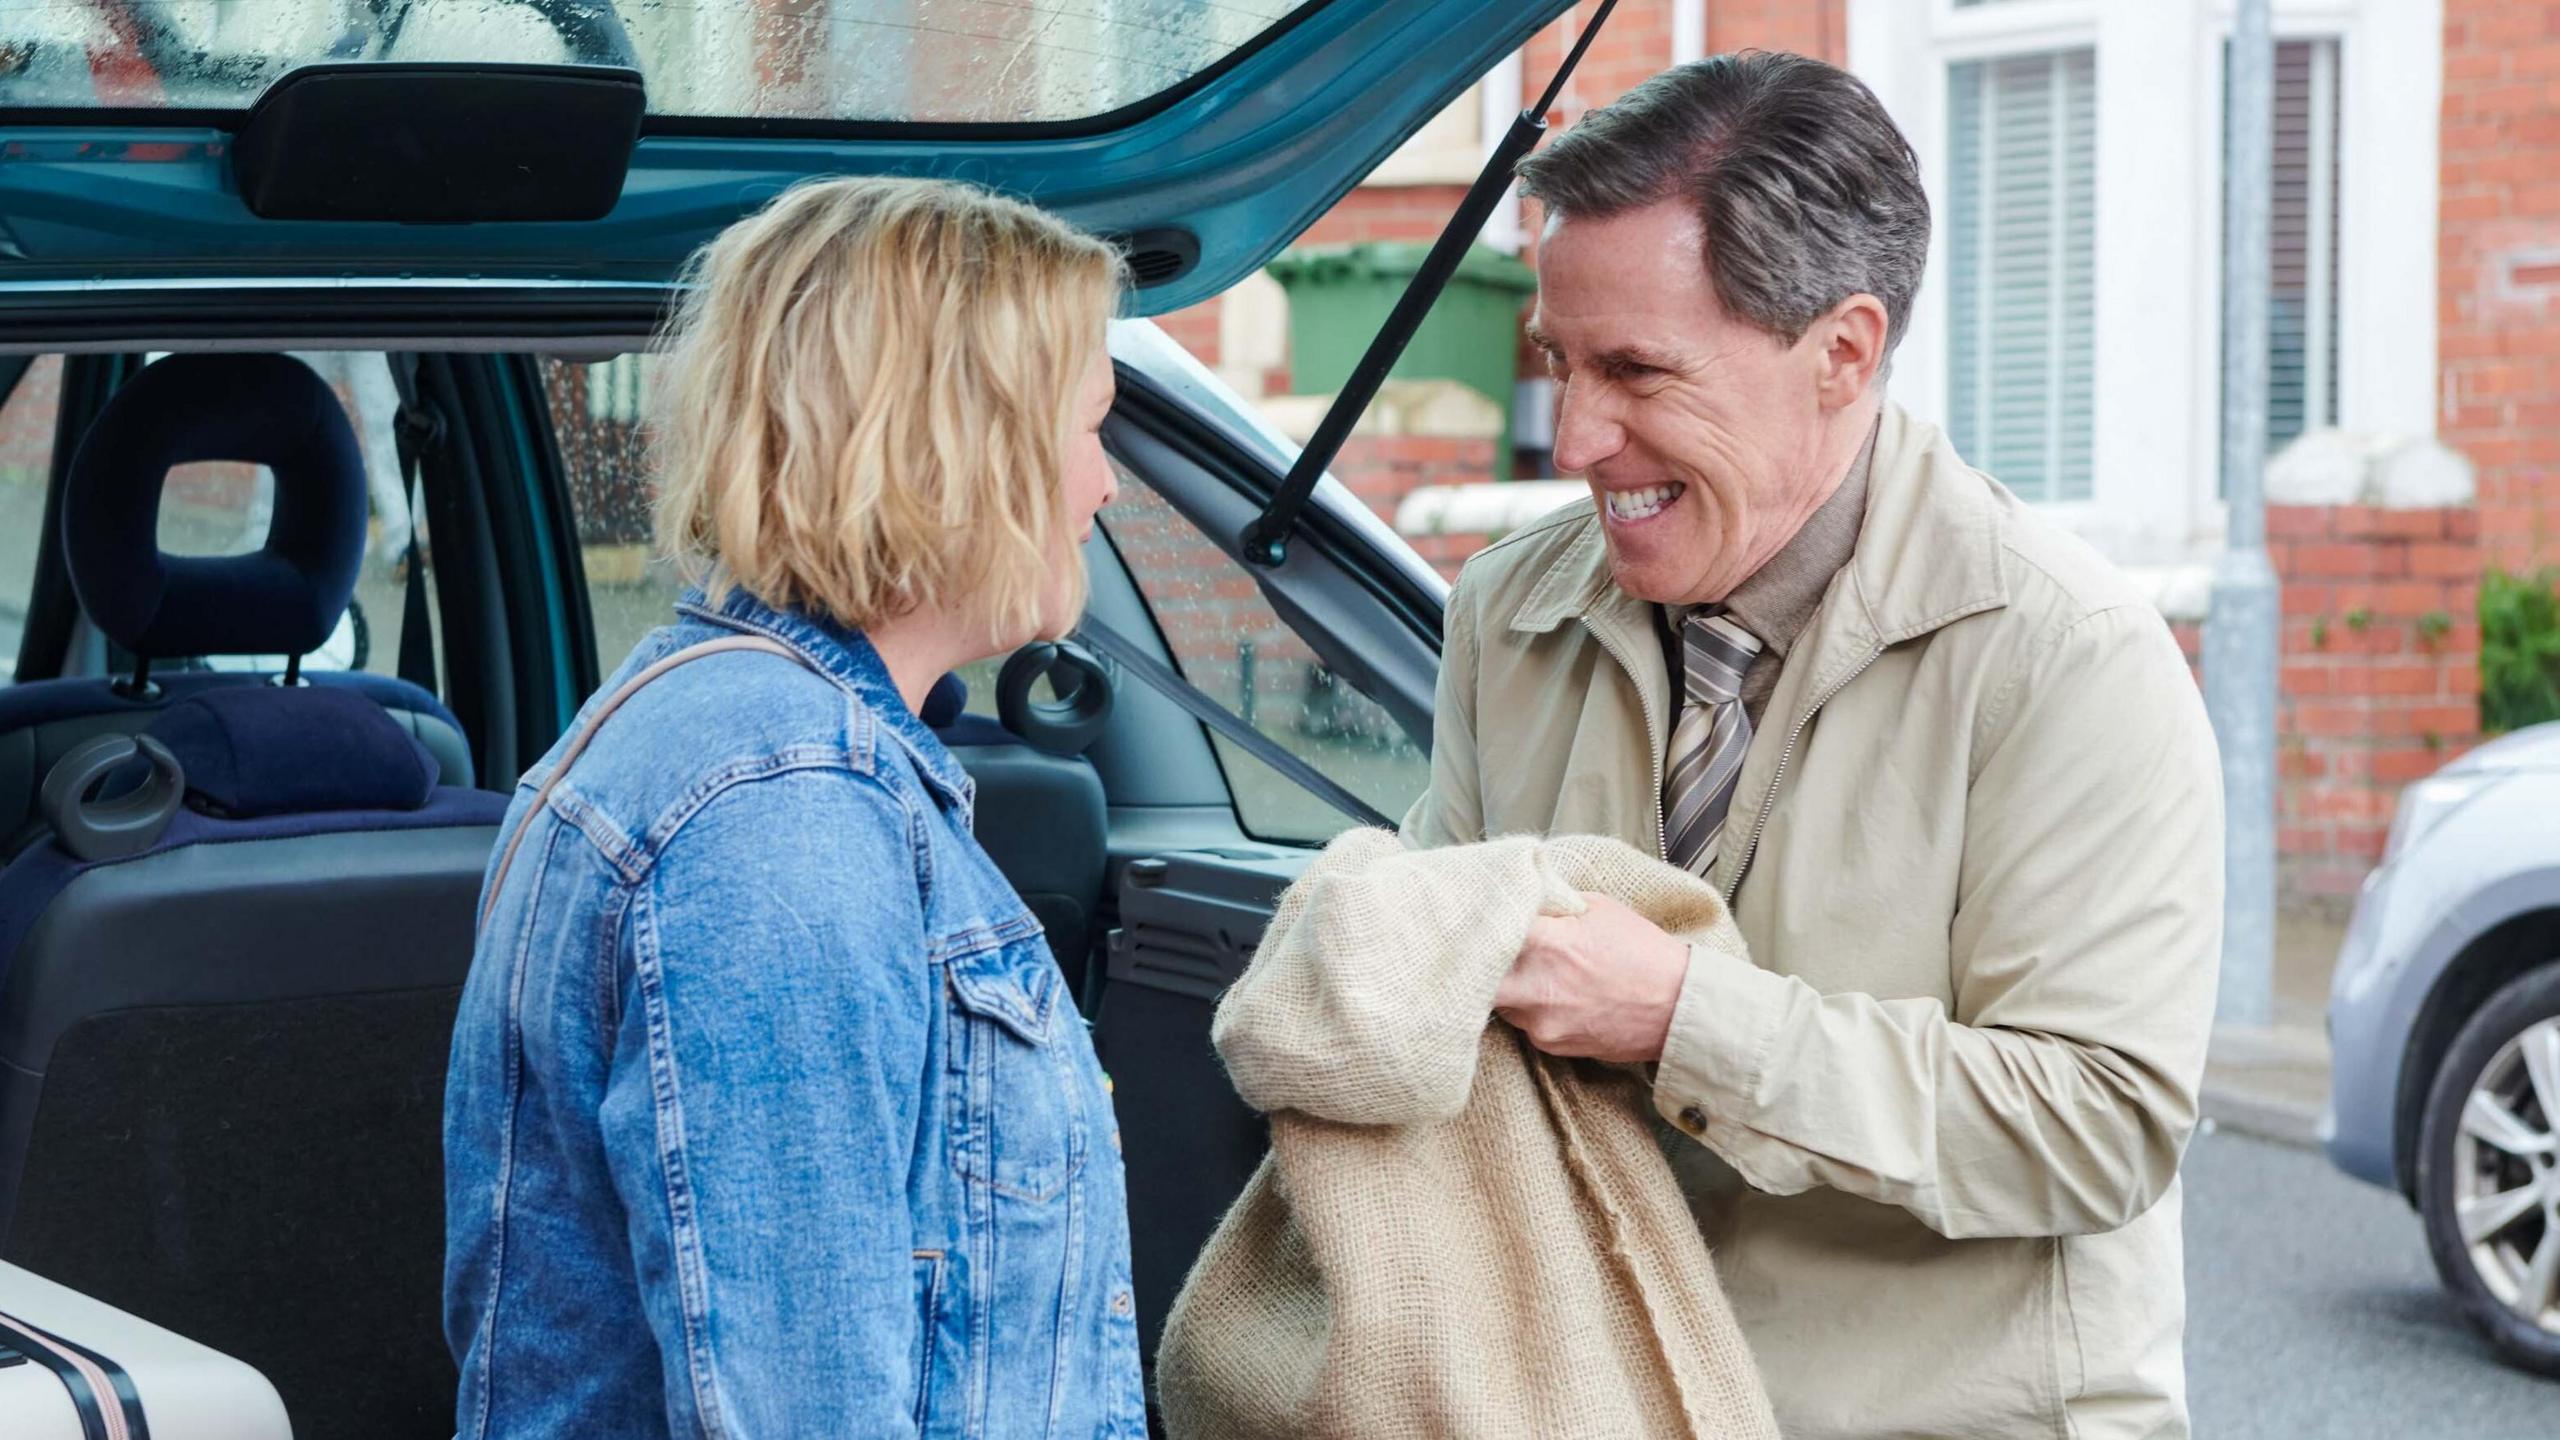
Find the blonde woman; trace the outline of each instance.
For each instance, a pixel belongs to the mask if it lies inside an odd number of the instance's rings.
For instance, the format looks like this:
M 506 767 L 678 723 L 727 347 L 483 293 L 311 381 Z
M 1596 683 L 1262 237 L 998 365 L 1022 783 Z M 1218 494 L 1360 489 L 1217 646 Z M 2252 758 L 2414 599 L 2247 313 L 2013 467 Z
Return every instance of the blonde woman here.
M 660 399 L 660 539 L 699 585 L 591 701 L 566 740 L 524 777 L 491 867 L 475 963 L 459 1014 L 447 1098 L 447 1334 L 460 1364 L 460 1437 L 1144 1436 L 1122 1170 L 1106 1084 L 1038 925 L 971 837 L 971 783 L 915 712 L 946 670 L 1070 628 L 1085 599 L 1078 546 L 1115 486 L 1097 434 L 1113 395 L 1104 329 L 1125 281 L 1115 251 L 1022 204 L 937 181 L 840 180 L 798 188 L 717 238 L 696 261 Z

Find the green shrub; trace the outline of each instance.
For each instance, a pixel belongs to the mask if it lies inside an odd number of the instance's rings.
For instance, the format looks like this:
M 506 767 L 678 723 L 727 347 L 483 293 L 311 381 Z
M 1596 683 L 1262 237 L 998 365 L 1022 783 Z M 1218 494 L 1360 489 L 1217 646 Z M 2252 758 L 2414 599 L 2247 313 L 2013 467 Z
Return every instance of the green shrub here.
M 2481 624 L 2480 703 L 2483 730 L 2494 734 L 2560 718 L 2560 568 L 2544 567 L 2522 577 L 2491 568 L 2483 577 L 2479 599 Z

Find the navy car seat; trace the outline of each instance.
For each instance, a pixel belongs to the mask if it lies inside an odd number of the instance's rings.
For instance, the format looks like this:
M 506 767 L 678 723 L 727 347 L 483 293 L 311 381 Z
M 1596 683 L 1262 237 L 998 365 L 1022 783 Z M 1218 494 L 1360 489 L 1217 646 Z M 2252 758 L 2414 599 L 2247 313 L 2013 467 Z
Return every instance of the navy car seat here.
M 507 798 L 438 783 L 469 770 L 448 716 L 413 687 L 143 675 L 157 695 L 118 694 L 106 681 L 39 685 L 41 707 L 13 695 L 25 730 L 88 723 L 87 733 L 19 744 L 10 765 L 52 767 L 50 782 L 29 783 L 36 839 L 0 872 L 0 1256 L 238 1357 L 274 1382 L 300 1435 L 450 1437 L 455 1374 L 441 1335 L 441 1100 L 452 1018 L 472 952 L 475 897 Z M 81 451 L 64 531 L 83 606 L 142 660 L 205 653 L 300 653 L 319 643 L 345 605 L 362 536 L 363 486 L 335 399 L 301 365 L 265 356 L 156 364 L 123 391 Z M 202 458 L 258 460 L 276 471 L 275 530 L 258 554 L 208 562 L 158 556 L 150 520 L 166 466 Z M 148 445 L 119 422 L 159 427 Z
M 367 492 L 359 447 L 335 394 L 307 365 L 283 355 L 203 354 L 164 357 L 119 389 L 82 439 L 65 480 L 59 541 L 74 590 L 92 624 L 138 659 L 136 676 L 44 680 L 0 688 L 0 862 L 32 839 L 38 785 L 63 754 L 98 734 L 139 732 L 169 705 L 212 688 L 271 683 L 275 675 L 151 668 L 155 661 L 231 655 L 302 655 L 324 643 L 348 607 L 366 542 Z M 275 477 L 271 529 L 261 550 L 230 557 L 179 557 L 161 553 L 156 540 L 163 482 L 170 468 L 203 459 L 264 464 Z M 471 754 L 454 716 L 426 690 L 390 676 L 331 672 L 299 678 L 363 694 L 429 747 L 447 784 L 471 785 Z
M 1039 750 L 989 717 L 966 712 L 968 689 L 959 676 L 947 673 L 928 694 L 918 716 L 950 748 L 976 783 L 975 834 L 983 848 L 1042 924 L 1051 950 L 1076 996 L 1087 994 L 1089 963 L 1107 867 L 1108 816 L 1103 788 L 1089 760 Z
M 298 1434 L 449 1437 L 454 1375 L 441 1332 L 441 1099 L 453 1013 L 470 960 L 476 895 L 507 797 L 439 786 L 434 758 L 378 706 L 344 690 L 255 686 L 218 688 L 169 706 L 143 737 L 102 737 L 97 748 L 158 746 L 157 773 L 131 796 L 87 802 L 68 784 L 47 787 L 48 836 L 0 872 L 0 1257 L 227 1352 L 265 1373 L 282 1395 Z M 166 829 L 118 836 L 129 853 L 79 852 L 84 812 L 131 810 L 167 788 Z

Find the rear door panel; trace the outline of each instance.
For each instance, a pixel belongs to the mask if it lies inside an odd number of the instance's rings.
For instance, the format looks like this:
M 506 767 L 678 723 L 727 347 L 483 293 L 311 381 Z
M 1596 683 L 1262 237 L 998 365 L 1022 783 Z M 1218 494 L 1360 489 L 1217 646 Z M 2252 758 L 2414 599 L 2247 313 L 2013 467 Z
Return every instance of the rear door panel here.
M 1151 1364 L 1167 1313 L 1190 1266 L 1268 1147 L 1266 1123 L 1238 1098 L 1209 1042 L 1209 1021 L 1217 1000 L 1247 966 L 1282 891 L 1304 869 L 1309 856 L 1265 846 L 1220 847 L 1155 855 L 1124 865 L 1118 889 L 1119 925 L 1108 944 L 1108 977 L 1095 1027 L 1096 1046 L 1113 1085 L 1128 1176 L 1133 1268 L 1143 1351 Z

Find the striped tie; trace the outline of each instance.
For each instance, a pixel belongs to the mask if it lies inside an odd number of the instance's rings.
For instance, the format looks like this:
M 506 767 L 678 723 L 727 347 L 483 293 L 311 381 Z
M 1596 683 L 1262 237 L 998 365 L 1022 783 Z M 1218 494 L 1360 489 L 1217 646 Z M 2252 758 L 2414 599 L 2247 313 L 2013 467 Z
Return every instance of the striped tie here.
M 1714 859 L 1752 727 L 1739 700 L 1743 674 L 1761 647 L 1758 640 L 1714 606 L 1692 610 L 1682 628 L 1684 702 L 1670 741 L 1663 805 L 1667 860 L 1703 877 Z

